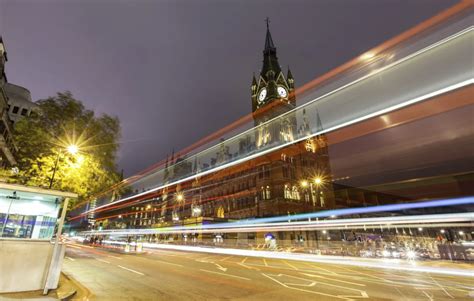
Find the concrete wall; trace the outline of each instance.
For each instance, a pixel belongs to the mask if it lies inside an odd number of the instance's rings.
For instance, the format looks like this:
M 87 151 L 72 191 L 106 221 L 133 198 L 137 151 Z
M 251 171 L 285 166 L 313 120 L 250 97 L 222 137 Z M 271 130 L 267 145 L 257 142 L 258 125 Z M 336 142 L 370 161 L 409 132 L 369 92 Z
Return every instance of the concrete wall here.
M 36 290 L 42 290 L 44 287 L 51 258 L 54 246 L 50 241 L 40 240 L 10 239 L 0 238 L 0 293 L 11 292 L 16 292 Z

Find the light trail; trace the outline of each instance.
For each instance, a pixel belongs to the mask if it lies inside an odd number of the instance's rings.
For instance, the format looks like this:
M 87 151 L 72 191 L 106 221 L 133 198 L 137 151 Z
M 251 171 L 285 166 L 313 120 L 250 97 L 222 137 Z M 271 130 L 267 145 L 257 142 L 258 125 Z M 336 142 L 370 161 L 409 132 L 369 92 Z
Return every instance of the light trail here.
M 409 272 L 431 273 L 445 275 L 468 277 L 474 277 L 474 273 L 469 269 L 455 268 L 450 268 L 444 267 L 442 268 L 418 265 L 416 261 L 408 261 L 396 259 L 359 258 L 343 256 L 333 256 L 293 253 L 267 251 L 245 250 L 241 249 L 221 248 L 176 245 L 152 243 L 143 243 L 143 248 L 172 250 L 194 252 L 214 254 L 252 257 L 310 262 L 353 266 L 360 267 L 365 267 L 377 269 L 385 269 Z M 124 242 L 112 242 L 118 244 L 127 244 Z
M 461 225 L 470 226 L 474 219 L 474 213 L 452 213 L 450 214 L 416 215 L 412 216 L 397 216 L 366 218 L 358 218 L 331 220 L 295 222 L 273 223 L 266 224 L 264 223 L 249 225 L 240 225 L 237 223 L 228 223 L 233 227 L 222 227 L 222 225 L 206 225 L 186 226 L 162 228 L 138 229 L 124 229 L 93 231 L 86 231 L 79 233 L 82 235 L 136 235 L 159 234 L 187 234 L 199 232 L 200 233 L 234 233 L 284 231 L 295 231 L 299 230 L 303 231 L 314 230 L 339 229 L 358 229 L 370 226 L 384 227 L 387 229 L 413 225 L 427 227 L 440 227 L 449 225 L 446 223 L 465 222 Z M 435 223 L 443 223 L 439 225 L 432 225 Z

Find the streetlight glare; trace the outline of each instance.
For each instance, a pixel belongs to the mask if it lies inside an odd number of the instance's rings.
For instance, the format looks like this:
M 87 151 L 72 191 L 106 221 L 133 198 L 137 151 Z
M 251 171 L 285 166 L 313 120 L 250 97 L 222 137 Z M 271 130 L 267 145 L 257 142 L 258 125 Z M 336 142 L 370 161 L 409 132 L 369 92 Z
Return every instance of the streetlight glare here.
M 78 153 L 79 149 L 77 145 L 69 145 L 67 148 L 67 150 L 69 153 L 74 155 Z
M 318 177 L 314 180 L 315 184 L 320 185 L 322 182 L 322 178 L 320 177 Z
M 304 181 L 301 181 L 301 186 L 303 187 L 307 187 L 308 186 L 308 182 L 306 180 L 302 180 Z

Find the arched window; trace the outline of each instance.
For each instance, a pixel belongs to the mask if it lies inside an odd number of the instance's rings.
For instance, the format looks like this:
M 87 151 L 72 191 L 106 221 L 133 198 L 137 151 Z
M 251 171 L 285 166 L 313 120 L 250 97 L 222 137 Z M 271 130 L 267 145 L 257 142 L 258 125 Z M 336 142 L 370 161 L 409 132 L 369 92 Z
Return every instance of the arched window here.
M 268 201 L 271 197 L 271 193 L 270 186 L 266 186 L 266 192 L 265 190 L 266 194 L 266 198 Z
M 221 206 L 220 206 L 217 211 L 217 217 L 220 218 L 224 218 L 225 216 L 225 212 L 223 207 Z
M 299 191 L 297 186 L 293 186 L 292 189 L 292 198 L 298 200 L 300 200 L 300 196 Z

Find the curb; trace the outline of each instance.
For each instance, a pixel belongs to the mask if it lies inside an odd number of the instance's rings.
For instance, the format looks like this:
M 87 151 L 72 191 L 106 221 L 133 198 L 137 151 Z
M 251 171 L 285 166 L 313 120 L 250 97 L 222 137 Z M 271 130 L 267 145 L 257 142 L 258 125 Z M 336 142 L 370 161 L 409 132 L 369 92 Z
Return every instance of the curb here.
M 81 300 L 86 301 L 90 300 L 94 296 L 93 295 L 88 289 L 75 279 L 71 276 L 66 274 L 63 272 L 61 272 L 61 276 L 68 280 L 74 288 L 74 292 L 60 296 L 58 291 L 58 299 L 63 300 Z

